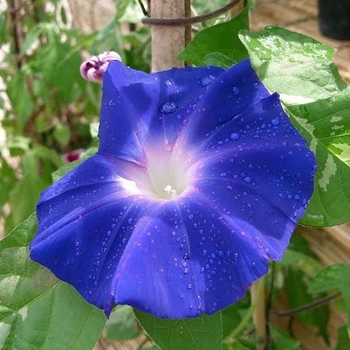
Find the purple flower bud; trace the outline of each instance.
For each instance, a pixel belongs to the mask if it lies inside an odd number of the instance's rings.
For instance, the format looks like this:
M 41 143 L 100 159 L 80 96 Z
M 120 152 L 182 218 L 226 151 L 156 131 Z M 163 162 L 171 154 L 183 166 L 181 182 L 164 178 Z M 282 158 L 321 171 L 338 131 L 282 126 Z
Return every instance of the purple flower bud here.
M 90 59 L 86 60 L 81 64 L 80 68 L 80 72 L 83 78 L 89 81 L 100 83 L 102 82 L 104 73 L 107 69 L 109 62 L 115 60 L 122 61 L 120 55 L 113 51 L 107 51 L 97 56 L 91 56 Z
M 62 157 L 62 161 L 63 159 L 64 163 L 69 163 L 78 160 L 84 151 L 85 150 L 80 148 L 63 154 Z

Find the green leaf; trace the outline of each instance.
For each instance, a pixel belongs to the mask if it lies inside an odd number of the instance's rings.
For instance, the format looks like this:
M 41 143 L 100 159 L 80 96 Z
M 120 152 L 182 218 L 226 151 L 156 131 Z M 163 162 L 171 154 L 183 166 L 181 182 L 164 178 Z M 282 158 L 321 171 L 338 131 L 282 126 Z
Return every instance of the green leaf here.
M 113 340 L 125 340 L 135 338 L 139 333 L 137 326 L 137 320 L 135 316 L 131 307 L 126 305 L 122 305 L 116 307 L 111 314 L 105 325 L 106 338 Z
M 58 280 L 46 269 L 30 260 L 28 256 L 28 246 L 35 233 L 36 227 L 36 219 L 33 213 L 28 219 L 18 226 L 0 242 L 0 348 L 6 350 L 26 350 L 30 349 L 41 350 L 57 350 L 68 349 L 83 350 L 92 349 L 98 338 L 105 321 L 102 311 L 90 305 L 83 300 L 73 287 Z
M 25 124 L 29 118 L 35 107 L 33 100 L 33 98 L 30 93 L 27 86 L 27 73 L 22 70 L 20 72 L 13 76 L 11 78 L 6 84 L 6 92 L 9 98 L 13 112 L 16 118 L 16 121 L 19 126 L 19 130 L 22 132 Z
M 271 327 L 272 344 L 271 345 L 269 349 L 270 350 L 300 350 L 300 341 L 292 338 L 283 330 L 275 327 Z
M 27 51 L 31 49 L 33 45 L 37 42 L 41 34 L 45 33 L 45 32 L 51 28 L 52 24 L 50 24 L 46 22 L 42 23 L 39 23 L 33 27 L 26 33 L 24 41 L 21 50 L 21 55 L 23 55 L 27 53 Z
M 330 290 L 339 289 L 340 291 L 348 289 L 349 284 L 350 270 L 350 264 L 334 264 L 323 269 L 311 282 L 308 289 L 312 293 L 318 293 L 325 292 Z M 349 294 L 349 302 L 350 300 L 350 289 L 344 294 Z
M 35 210 L 36 203 L 39 197 L 40 193 L 48 184 L 40 175 L 38 169 L 37 157 L 31 149 L 25 155 L 22 160 L 22 164 L 21 165 L 23 174 L 21 178 L 10 191 L 9 196 L 9 202 L 12 209 L 10 216 L 6 221 L 6 228 L 7 232 L 26 218 Z
M 128 5 L 125 9 L 123 16 L 120 16 L 119 21 L 121 23 L 125 22 L 130 23 L 140 23 L 142 18 L 144 17 L 141 8 L 139 4 L 136 0 L 132 0 L 126 5 Z M 122 0 L 117 0 L 120 1 L 124 1 Z M 123 0 L 126 1 L 128 0 Z
M 209 65 L 221 67 L 221 68 L 226 69 L 235 64 L 235 61 L 228 57 L 218 52 L 212 52 L 214 53 L 210 53 L 204 57 L 203 61 L 203 65 Z
M 60 156 L 55 150 L 39 144 L 34 144 L 33 147 L 33 151 L 37 157 L 43 159 L 51 161 L 56 167 L 59 167 L 63 165 L 63 161 Z
M 116 13 L 116 20 L 118 20 L 122 17 L 123 17 L 127 8 L 133 0 L 117 0 L 115 1 Z
M 58 141 L 61 146 L 63 146 L 67 145 L 71 137 L 71 132 L 70 128 L 62 123 L 57 123 L 54 128 L 53 135 L 56 141 Z
M 250 306 L 242 308 L 242 306 L 240 302 L 239 302 L 228 307 L 221 311 L 223 328 L 223 338 L 225 338 L 230 335 L 231 332 L 236 328 L 237 328 L 242 320 L 242 311 L 247 312 Z
M 221 313 L 219 312 L 211 316 L 203 315 L 197 318 L 177 320 L 161 319 L 134 309 L 135 314 L 141 325 L 157 345 L 163 350 L 221 350 L 222 342 L 222 328 Z
M 206 58 L 209 53 L 221 54 L 233 62 L 238 62 L 247 57 L 248 56 L 247 51 L 238 38 L 238 33 L 241 29 L 249 27 L 248 12 L 248 6 L 240 14 L 231 20 L 200 31 L 185 49 L 179 54 L 178 59 L 190 62 L 197 66 L 201 66 L 207 64 Z
M 293 104 L 300 104 L 314 101 L 320 99 L 328 98 L 346 87 L 332 61 L 335 50 L 309 37 L 277 27 L 268 27 L 263 30 L 255 33 L 244 30 L 240 32 L 239 37 L 248 50 L 252 65 L 259 77 L 270 91 L 279 93 L 283 102 L 288 105 Z
M 299 106 L 288 106 L 287 111 L 290 116 L 292 121 L 295 126 L 308 142 L 312 151 L 316 154 L 318 169 L 315 178 L 314 192 L 307 209 L 306 213 L 300 222 L 305 225 L 316 226 L 331 226 L 350 221 L 350 113 L 350 86 L 330 98 Z
M 6 160 L 1 157 L 0 158 L 0 181 L 1 185 L 0 198 L 0 207 L 2 207 L 8 200 L 8 196 L 11 190 L 16 182 L 15 170 L 8 164 Z
M 343 326 L 339 328 L 337 334 L 337 345 L 335 350 L 349 350 L 350 348 L 350 341 L 349 336 L 346 329 L 346 326 Z
M 311 303 L 316 299 L 307 291 L 307 284 L 308 280 L 303 270 L 293 268 L 289 268 L 287 272 L 285 282 L 288 299 L 291 308 L 295 308 Z M 320 334 L 329 346 L 329 338 L 327 329 L 330 316 L 329 307 L 326 305 L 320 307 L 308 310 L 297 314 L 296 317 L 298 319 L 302 322 L 308 324 L 317 328 Z
M 297 268 L 301 270 L 309 276 L 313 276 L 321 271 L 322 267 L 318 260 L 313 257 L 303 253 L 290 248 L 289 247 L 283 257 L 283 260 L 281 261 L 281 265 L 284 266 Z
M 121 57 L 124 62 L 125 60 L 124 50 L 122 44 L 122 39 L 120 29 L 117 22 L 115 18 L 112 18 L 110 22 L 98 33 L 94 39 L 92 46 L 92 53 L 100 54 L 102 52 L 110 50 L 116 51 Z
M 338 290 L 341 292 L 345 302 L 345 308 L 346 306 L 348 321 L 347 330 L 350 337 L 350 287 L 349 289 L 350 264 L 335 264 L 327 267 L 318 274 L 310 283 L 307 290 L 311 293 L 319 293 L 326 292 L 334 290 Z

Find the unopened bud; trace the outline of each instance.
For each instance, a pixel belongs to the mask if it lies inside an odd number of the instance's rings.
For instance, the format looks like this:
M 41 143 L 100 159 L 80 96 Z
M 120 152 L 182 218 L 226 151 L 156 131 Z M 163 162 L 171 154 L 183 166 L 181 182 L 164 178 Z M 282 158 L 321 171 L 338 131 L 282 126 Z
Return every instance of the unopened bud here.
M 113 51 L 107 51 L 97 56 L 92 56 L 87 60 L 82 63 L 80 67 L 80 72 L 83 78 L 89 81 L 101 83 L 103 79 L 103 75 L 107 68 L 110 61 L 115 60 L 121 61 L 121 58 L 119 54 Z

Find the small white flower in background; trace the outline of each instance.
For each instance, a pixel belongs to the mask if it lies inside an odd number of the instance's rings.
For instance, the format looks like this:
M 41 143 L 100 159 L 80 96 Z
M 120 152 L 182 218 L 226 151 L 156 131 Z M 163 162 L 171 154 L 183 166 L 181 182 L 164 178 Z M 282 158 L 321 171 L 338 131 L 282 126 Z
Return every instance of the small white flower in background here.
M 92 56 L 87 60 L 82 63 L 80 67 L 80 72 L 83 78 L 89 81 L 98 83 L 102 83 L 103 75 L 106 70 L 108 66 L 109 62 L 115 60 L 122 61 L 122 60 L 119 54 L 113 51 L 107 51 L 97 56 Z

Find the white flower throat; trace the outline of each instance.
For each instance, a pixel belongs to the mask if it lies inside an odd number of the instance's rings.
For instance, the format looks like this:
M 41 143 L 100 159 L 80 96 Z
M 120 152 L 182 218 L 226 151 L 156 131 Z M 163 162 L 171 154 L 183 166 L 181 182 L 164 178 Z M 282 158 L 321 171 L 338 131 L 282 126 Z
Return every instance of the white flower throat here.
M 153 197 L 161 199 L 174 199 L 183 193 L 186 189 L 189 183 L 188 166 L 188 159 L 178 152 L 173 152 L 164 150 L 152 149 L 147 151 L 148 166 L 147 164 L 147 171 L 150 183 L 149 194 Z

